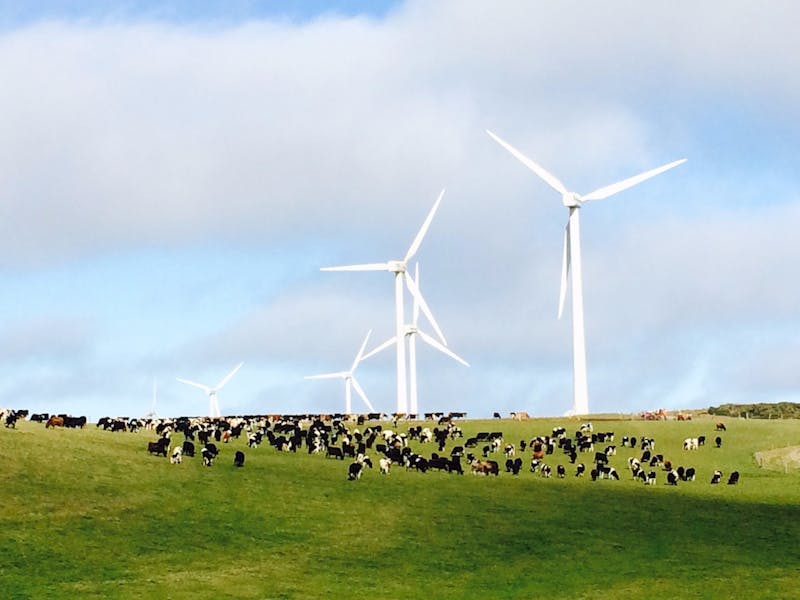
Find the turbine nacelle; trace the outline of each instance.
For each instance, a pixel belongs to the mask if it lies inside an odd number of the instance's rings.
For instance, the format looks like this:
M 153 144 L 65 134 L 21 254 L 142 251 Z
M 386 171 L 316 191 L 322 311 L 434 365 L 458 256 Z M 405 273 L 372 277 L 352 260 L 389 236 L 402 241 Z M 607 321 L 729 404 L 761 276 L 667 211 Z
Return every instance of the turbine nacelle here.
M 582 204 L 582 199 L 580 195 L 576 193 L 572 192 L 562 194 L 562 202 L 565 207 L 572 208 L 579 208 Z
M 406 265 L 405 261 L 387 261 L 387 270 L 391 272 L 398 273 L 406 273 Z

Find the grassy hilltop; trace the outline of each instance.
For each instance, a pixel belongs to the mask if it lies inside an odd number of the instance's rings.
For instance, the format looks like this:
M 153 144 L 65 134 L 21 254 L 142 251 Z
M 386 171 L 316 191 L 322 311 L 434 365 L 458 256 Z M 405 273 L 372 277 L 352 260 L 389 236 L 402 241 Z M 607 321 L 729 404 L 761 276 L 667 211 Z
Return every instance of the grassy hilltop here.
M 620 472 L 621 481 L 577 479 L 567 458 L 559 453 L 546 457 L 555 475 L 550 480 L 528 472 L 530 452 L 518 453 L 526 463 L 518 477 L 502 471 L 498 477 L 420 473 L 395 466 L 387 477 L 378 474 L 377 463 L 357 482 L 346 481 L 347 464 L 317 455 L 280 453 L 267 445 L 248 450 L 244 438 L 220 445 L 221 455 L 212 468 L 203 468 L 199 457 L 174 465 L 145 451 L 155 433 L 111 433 L 88 426 L 83 430 L 45 430 L 43 425 L 26 422 L 0 433 L 0 598 L 408 598 L 648 598 L 793 598 L 800 586 L 800 473 L 758 467 L 753 453 L 800 444 L 800 422 L 739 420 L 714 417 L 727 423 L 722 449 L 714 448 L 714 421 L 595 421 L 595 431 L 615 431 L 618 454 L 611 462 Z M 642 451 L 619 447 L 623 435 L 654 437 L 657 451 L 675 464 L 696 467 L 698 480 L 667 487 L 662 471 L 654 488 L 631 480 L 626 460 Z M 501 431 L 510 443 L 548 433 L 558 424 L 572 433 L 579 423 L 564 418 L 526 421 L 462 421 L 466 437 L 480 431 Z M 742 474 L 738 486 L 708 484 L 714 469 Z M 707 436 L 707 446 L 691 452 L 681 450 L 684 437 Z M 231 466 L 237 448 L 248 455 L 243 470 Z M 567 464 L 567 479 L 555 478 L 556 464 Z M 428 457 L 437 448 L 431 444 L 413 446 Z M 578 457 L 591 469 L 591 455 Z

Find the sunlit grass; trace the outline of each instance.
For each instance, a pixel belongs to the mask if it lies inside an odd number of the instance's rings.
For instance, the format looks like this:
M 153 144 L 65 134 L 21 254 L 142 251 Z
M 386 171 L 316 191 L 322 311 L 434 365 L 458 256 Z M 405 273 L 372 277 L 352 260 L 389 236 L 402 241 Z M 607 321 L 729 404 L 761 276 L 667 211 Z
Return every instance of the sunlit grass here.
M 784 473 L 758 468 L 754 452 L 798 444 L 800 425 L 797 421 L 726 420 L 728 432 L 715 433 L 712 421 L 677 422 L 595 421 L 595 431 L 615 431 L 618 454 L 612 461 L 623 479 L 617 481 L 578 479 L 564 455 L 548 456 L 548 463 L 569 465 L 566 479 L 544 479 L 524 469 L 519 476 L 480 477 L 432 472 L 423 474 L 396 467 L 386 477 L 368 469 L 359 483 L 346 481 L 346 462 L 305 454 L 282 454 L 267 446 L 248 450 L 242 439 L 223 446 L 218 463 L 208 470 L 195 458 L 176 466 L 145 451 L 154 434 L 109 433 L 90 426 L 83 430 L 46 430 L 39 424 L 20 423 L 18 430 L 0 430 L 0 591 L 8 598 L 80 597 L 151 598 L 239 597 L 246 598 L 406 597 L 455 598 L 604 597 L 792 597 L 800 583 L 798 537 L 800 533 L 800 478 L 796 472 Z M 654 436 L 657 451 L 677 464 L 696 467 L 699 480 L 666 487 L 661 471 L 657 487 L 647 487 L 629 479 L 626 459 L 642 451 L 619 447 L 622 435 Z M 571 434 L 579 423 L 565 420 L 462 422 L 465 434 L 500 430 L 511 443 L 549 433 L 554 425 L 565 425 Z M 741 472 L 739 486 L 708 484 L 713 469 Z M 680 450 L 683 438 L 707 435 L 706 446 L 691 452 Z M 236 448 L 247 452 L 246 467 L 236 470 L 231 463 Z M 713 448 L 715 435 L 724 437 L 722 448 Z M 428 456 L 435 446 L 419 448 Z M 591 456 L 583 455 L 577 460 L 591 463 Z

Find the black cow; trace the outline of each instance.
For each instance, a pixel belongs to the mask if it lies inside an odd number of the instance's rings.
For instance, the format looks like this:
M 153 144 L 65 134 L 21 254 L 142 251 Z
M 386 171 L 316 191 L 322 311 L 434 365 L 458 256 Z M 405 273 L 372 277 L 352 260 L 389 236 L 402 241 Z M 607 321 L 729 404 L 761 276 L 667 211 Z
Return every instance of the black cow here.
M 730 475 L 727 484 L 730 485 L 734 485 L 738 483 L 739 479 L 739 472 L 737 471 L 733 471 Z
M 185 440 L 182 446 L 182 452 L 184 456 L 191 457 L 195 457 L 195 446 L 191 441 Z
M 341 448 L 334 446 L 328 446 L 325 454 L 326 458 L 337 458 L 344 461 L 344 454 Z
M 244 466 L 245 458 L 245 454 L 241 451 L 236 451 L 234 458 L 233 465 L 236 467 L 242 467 Z
M 719 436 L 718 435 L 715 439 L 716 448 L 721 448 L 722 442 L 722 438 Z
M 152 454 L 157 455 L 161 454 L 165 457 L 167 457 L 168 452 L 170 444 L 169 438 L 161 437 L 157 442 L 148 442 L 148 452 Z

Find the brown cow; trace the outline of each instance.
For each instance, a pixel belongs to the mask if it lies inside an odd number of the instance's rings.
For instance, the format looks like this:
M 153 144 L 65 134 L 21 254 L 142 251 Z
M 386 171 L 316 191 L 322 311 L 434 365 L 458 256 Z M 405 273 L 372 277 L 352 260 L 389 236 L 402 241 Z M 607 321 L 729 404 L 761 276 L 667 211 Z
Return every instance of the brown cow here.
M 51 416 L 47 422 L 45 428 L 53 427 L 64 427 L 64 421 L 63 417 L 55 416 Z

